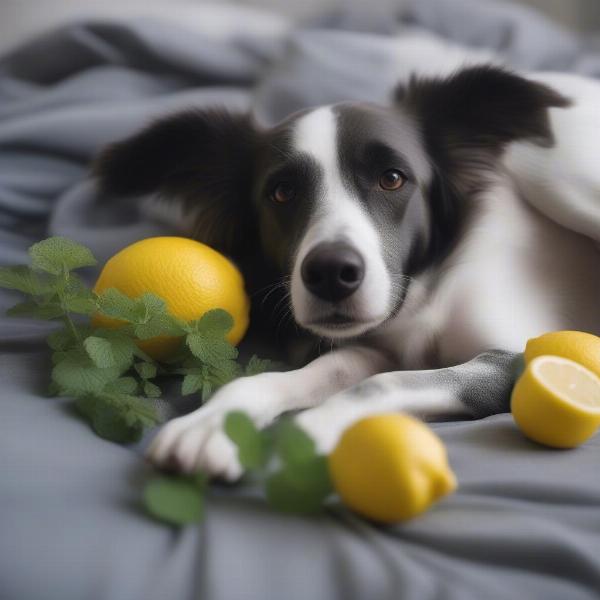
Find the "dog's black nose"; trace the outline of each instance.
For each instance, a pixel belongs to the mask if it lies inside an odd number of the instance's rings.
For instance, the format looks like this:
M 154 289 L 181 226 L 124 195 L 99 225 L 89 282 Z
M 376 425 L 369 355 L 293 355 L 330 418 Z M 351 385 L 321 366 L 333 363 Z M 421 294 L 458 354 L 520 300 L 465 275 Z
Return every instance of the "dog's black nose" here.
M 334 302 L 340 301 L 348 297 L 359 287 L 364 277 L 364 262 L 362 256 L 348 244 L 341 242 L 320 244 L 306 255 L 301 266 L 301 275 L 306 288 L 314 295 L 324 300 Z

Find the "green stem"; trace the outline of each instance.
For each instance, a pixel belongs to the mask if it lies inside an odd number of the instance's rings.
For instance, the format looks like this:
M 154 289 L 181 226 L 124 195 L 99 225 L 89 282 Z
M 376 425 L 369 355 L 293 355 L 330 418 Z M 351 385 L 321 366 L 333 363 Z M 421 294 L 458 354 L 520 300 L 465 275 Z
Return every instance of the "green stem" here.
M 66 326 L 69 330 L 72 336 L 77 343 L 80 345 L 82 341 L 76 328 L 70 316 L 66 311 L 63 320 Z
M 66 308 L 64 302 L 64 288 L 68 285 L 70 274 L 68 270 L 65 267 L 62 274 L 63 278 L 62 282 L 64 285 L 64 287 L 58 289 L 57 292 L 60 302 L 62 308 L 64 313 L 63 321 L 70 332 L 73 338 L 77 343 L 77 344 L 81 345 L 82 341 L 68 310 Z

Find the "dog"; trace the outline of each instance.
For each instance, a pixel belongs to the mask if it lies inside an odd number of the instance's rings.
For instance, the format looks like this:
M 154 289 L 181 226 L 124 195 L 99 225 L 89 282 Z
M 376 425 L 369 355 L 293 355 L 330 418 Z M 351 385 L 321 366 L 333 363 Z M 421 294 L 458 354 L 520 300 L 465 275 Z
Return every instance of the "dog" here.
M 217 110 L 184 112 L 163 118 L 128 139 L 109 146 L 99 157 L 94 170 L 103 194 L 120 197 L 154 194 L 181 208 L 197 239 L 212 245 L 242 264 L 252 255 L 275 287 L 281 286 L 297 327 L 333 348 L 298 369 L 239 378 L 219 389 L 204 406 L 163 426 L 146 452 L 152 463 L 190 473 L 201 469 L 213 476 L 235 481 L 242 473 L 235 449 L 221 428 L 228 411 L 242 409 L 262 428 L 286 411 L 298 411 L 293 418 L 315 441 L 319 452 L 330 452 L 344 429 L 363 416 L 402 410 L 424 418 L 472 418 L 486 414 L 481 399 L 505 411 L 526 339 L 548 331 L 573 328 L 600 334 L 600 276 L 595 243 L 574 227 L 563 227 L 535 208 L 558 195 L 568 178 L 539 180 L 538 174 L 554 162 L 564 170 L 567 153 L 578 153 L 575 143 L 569 146 L 569 129 L 562 125 L 558 140 L 552 126 L 567 114 L 577 120 L 577 98 L 539 78 L 521 76 L 498 66 L 476 65 L 442 77 L 414 78 L 396 88 L 389 106 L 349 102 L 301 111 L 270 129 L 260 129 L 249 116 Z M 249 282 L 258 273 L 242 267 Z

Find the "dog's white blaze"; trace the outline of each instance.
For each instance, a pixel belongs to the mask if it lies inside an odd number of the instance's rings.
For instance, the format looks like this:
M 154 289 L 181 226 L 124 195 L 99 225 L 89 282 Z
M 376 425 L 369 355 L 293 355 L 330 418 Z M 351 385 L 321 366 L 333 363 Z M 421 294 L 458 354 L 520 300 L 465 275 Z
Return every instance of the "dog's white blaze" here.
M 365 262 L 365 279 L 351 299 L 353 315 L 359 320 L 371 323 L 382 321 L 389 309 L 391 281 L 382 257 L 380 238 L 372 222 L 359 202 L 343 184 L 339 162 L 337 142 L 337 118 L 331 107 L 322 107 L 309 113 L 298 121 L 294 135 L 295 150 L 312 157 L 322 169 L 321 189 L 315 200 L 315 208 L 307 230 L 296 254 L 292 275 L 291 292 L 292 303 L 296 318 L 301 324 L 313 317 L 317 302 L 306 289 L 301 281 L 300 268 L 304 257 L 319 243 L 343 239 L 354 245 L 362 255 Z M 344 330 L 343 337 L 355 336 L 367 329 L 370 325 Z M 314 328 L 317 333 L 329 335 L 331 331 L 318 331 Z

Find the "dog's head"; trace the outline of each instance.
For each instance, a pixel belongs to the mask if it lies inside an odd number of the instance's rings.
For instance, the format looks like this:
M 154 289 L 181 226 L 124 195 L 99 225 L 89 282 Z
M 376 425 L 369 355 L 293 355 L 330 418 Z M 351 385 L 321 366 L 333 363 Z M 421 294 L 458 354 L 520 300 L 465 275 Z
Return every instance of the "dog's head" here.
M 294 317 L 300 325 L 321 336 L 340 338 L 357 336 L 384 323 L 401 309 L 410 276 L 444 258 L 459 234 L 466 198 L 485 186 L 505 146 L 518 138 L 550 146 L 552 139 L 547 108 L 566 106 L 568 101 L 551 89 L 494 67 L 472 67 L 445 79 L 414 79 L 396 90 L 395 103 L 389 107 L 348 103 L 314 109 L 294 115 L 272 129 L 261 130 L 247 117 L 220 111 L 190 111 L 165 118 L 131 138 L 108 147 L 95 166 L 103 190 L 113 195 L 137 195 L 155 193 L 183 204 L 198 238 L 235 258 L 260 249 L 266 260 L 289 278 Z

